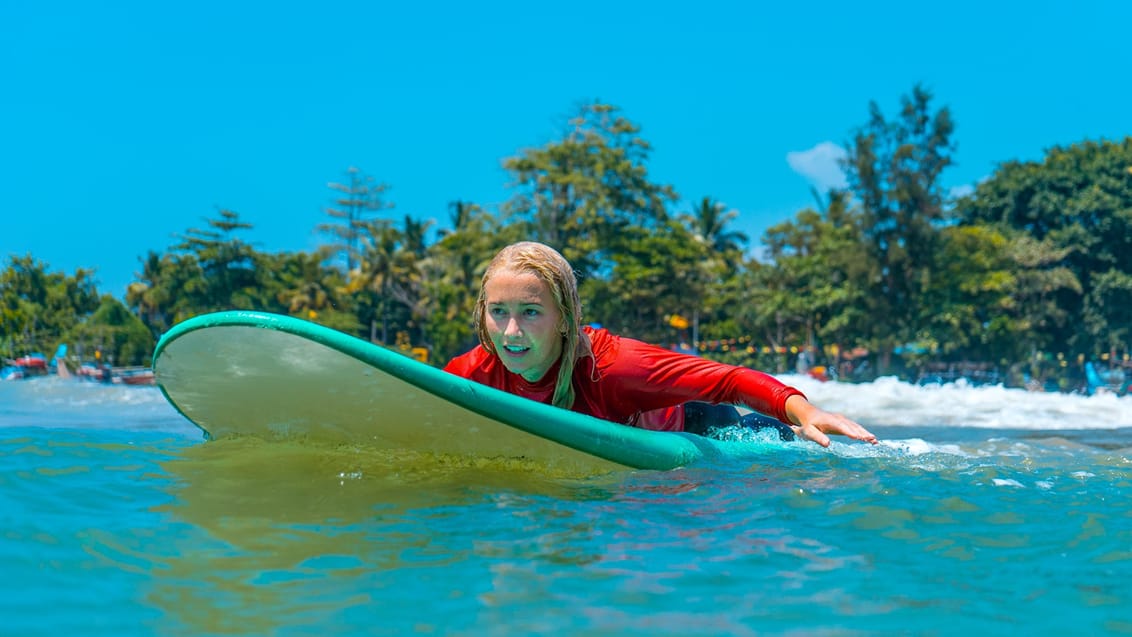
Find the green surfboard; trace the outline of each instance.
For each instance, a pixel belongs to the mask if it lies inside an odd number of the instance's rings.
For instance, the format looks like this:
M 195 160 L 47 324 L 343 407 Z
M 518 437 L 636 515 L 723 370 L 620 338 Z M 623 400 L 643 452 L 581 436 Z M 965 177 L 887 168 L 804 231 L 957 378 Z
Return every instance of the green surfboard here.
M 574 472 L 600 472 L 628 468 L 665 470 L 687 465 L 717 452 L 721 443 L 689 434 L 649 431 L 614 423 L 522 398 L 448 373 L 391 350 L 320 325 L 292 317 L 260 312 L 233 311 L 203 315 L 180 323 L 165 334 L 156 347 L 153 364 L 157 383 L 170 404 L 213 439 L 239 436 L 365 445 L 386 449 L 498 458 L 520 458 Z

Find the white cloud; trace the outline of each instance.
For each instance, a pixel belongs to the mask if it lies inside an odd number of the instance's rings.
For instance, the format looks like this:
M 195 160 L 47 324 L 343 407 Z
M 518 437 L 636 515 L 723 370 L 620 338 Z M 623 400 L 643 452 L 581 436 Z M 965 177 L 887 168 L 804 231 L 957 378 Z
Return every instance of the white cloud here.
M 839 164 L 840 160 L 846 157 L 846 151 L 840 146 L 832 142 L 827 141 L 819 143 L 812 148 L 804 151 L 787 152 L 786 159 L 791 168 L 811 182 L 820 191 L 826 191 L 832 188 L 845 188 L 848 184 L 846 177 Z
M 976 188 L 972 185 L 966 184 L 968 185 L 961 185 L 953 187 L 949 190 L 949 195 L 952 199 L 956 199 L 973 194 Z

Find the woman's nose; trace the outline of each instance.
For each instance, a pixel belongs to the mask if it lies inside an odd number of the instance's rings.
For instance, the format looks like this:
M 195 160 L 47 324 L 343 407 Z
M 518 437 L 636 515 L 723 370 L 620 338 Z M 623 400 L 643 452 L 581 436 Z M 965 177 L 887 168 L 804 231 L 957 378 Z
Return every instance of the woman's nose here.
M 521 332 L 518 322 L 515 318 L 508 318 L 506 324 L 505 328 L 504 333 L 509 336 L 515 335 L 519 335 Z

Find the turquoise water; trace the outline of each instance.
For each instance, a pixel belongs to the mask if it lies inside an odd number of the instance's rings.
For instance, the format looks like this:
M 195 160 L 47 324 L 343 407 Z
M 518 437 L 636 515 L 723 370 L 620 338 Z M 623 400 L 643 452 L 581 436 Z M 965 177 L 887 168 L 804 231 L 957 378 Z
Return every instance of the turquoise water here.
M 202 443 L 197 430 L 169 408 L 154 388 L 102 386 L 49 379 L 0 383 L 0 614 L 2 635 L 527 635 L 815 635 L 1132 634 L 1132 398 L 1032 394 L 994 387 L 917 387 L 886 379 L 864 385 L 819 384 L 787 376 L 821 405 L 852 414 L 886 440 L 878 447 L 836 442 L 830 451 L 804 444 L 739 439 L 729 443 L 729 457 L 670 472 L 634 471 L 595 477 L 548 476 L 520 463 L 434 458 L 345 447 L 322 449 L 248 441 Z

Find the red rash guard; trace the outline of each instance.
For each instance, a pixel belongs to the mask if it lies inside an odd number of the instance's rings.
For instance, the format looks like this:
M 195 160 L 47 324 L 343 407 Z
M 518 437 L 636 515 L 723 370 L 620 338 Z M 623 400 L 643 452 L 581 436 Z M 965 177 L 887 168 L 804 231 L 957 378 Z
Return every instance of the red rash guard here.
M 611 421 L 654 430 L 682 431 L 684 427 L 683 403 L 690 401 L 742 405 L 790 424 L 785 412 L 785 403 L 790 396 L 803 394 L 767 374 L 754 370 L 715 362 L 614 335 L 605 330 L 584 327 L 591 340 L 594 358 L 586 357 L 578 361 L 573 374 L 573 385 L 576 395 L 572 410 Z M 548 403 L 552 400 L 558 368 L 557 363 L 538 381 L 533 383 L 507 370 L 499 359 L 480 345 L 469 352 L 455 358 L 444 368 L 447 372 L 539 402 Z M 596 360 L 597 373 L 591 373 Z

